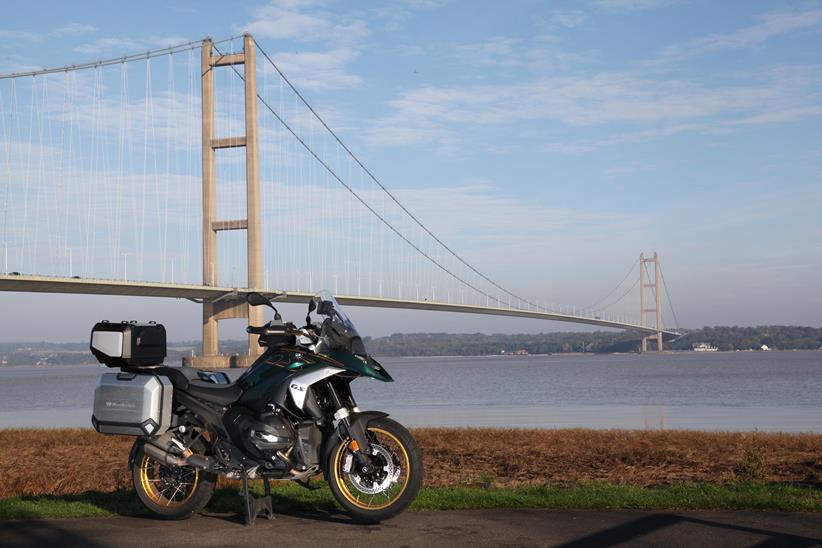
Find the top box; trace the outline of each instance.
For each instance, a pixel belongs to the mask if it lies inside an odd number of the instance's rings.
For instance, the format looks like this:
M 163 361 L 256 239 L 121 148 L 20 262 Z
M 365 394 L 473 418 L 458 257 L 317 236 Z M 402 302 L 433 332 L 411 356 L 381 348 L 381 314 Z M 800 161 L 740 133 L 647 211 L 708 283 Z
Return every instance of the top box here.
M 146 323 L 127 322 L 113 323 L 103 321 L 95 325 L 91 332 L 90 349 L 99 362 L 109 367 L 118 367 L 123 368 L 158 365 L 163 362 L 167 354 L 166 330 L 163 325 L 152 322 Z

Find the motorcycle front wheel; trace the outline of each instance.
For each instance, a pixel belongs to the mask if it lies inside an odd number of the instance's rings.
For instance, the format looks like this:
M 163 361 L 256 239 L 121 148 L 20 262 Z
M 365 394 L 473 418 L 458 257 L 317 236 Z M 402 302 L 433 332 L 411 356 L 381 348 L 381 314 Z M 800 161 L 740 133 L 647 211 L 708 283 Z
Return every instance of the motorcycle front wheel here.
M 140 500 L 147 509 L 161 518 L 174 520 L 187 518 L 204 507 L 210 500 L 215 490 L 216 476 L 190 466 L 176 467 L 161 462 L 144 453 L 144 440 L 137 439 L 132 467 L 133 484 Z
M 416 497 L 422 484 L 422 460 L 420 448 L 406 428 L 387 417 L 370 421 L 365 432 L 371 445 L 369 452 L 373 463 L 365 474 L 361 472 L 351 447 L 352 439 L 338 440 L 331 451 L 328 466 L 328 482 L 335 499 L 353 516 L 361 521 L 377 522 L 395 515 L 405 509 Z

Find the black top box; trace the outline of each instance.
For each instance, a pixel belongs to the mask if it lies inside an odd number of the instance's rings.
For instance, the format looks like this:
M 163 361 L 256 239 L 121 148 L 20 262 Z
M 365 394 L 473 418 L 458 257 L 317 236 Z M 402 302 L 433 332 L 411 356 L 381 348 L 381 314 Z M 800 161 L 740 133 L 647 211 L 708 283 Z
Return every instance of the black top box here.
M 123 368 L 155 365 L 162 364 L 167 354 L 166 330 L 163 325 L 154 322 L 144 323 L 131 322 L 111 323 L 104 321 L 96 324 L 91 332 L 90 349 L 99 362 L 109 367 L 119 367 Z

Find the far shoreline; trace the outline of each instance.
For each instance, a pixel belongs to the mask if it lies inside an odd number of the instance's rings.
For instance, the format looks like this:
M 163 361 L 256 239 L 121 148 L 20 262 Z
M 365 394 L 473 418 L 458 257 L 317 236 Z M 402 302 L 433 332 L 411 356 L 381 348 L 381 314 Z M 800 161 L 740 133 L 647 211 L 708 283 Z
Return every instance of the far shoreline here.
M 766 351 L 760 350 L 720 350 L 708 352 L 702 352 L 690 350 L 666 350 L 662 352 L 650 351 L 644 353 L 640 352 L 569 352 L 514 354 L 454 354 L 428 355 L 373 355 L 378 359 L 403 359 L 412 360 L 462 358 L 479 358 L 524 359 L 538 357 L 548 358 L 555 357 L 586 357 L 609 356 L 638 356 L 685 355 L 698 355 L 702 356 L 738 354 L 742 353 L 749 354 L 813 353 L 822 353 L 822 349 L 771 349 Z M 0 369 L 32 367 L 44 368 L 59 367 L 75 367 L 84 366 L 105 368 L 101 364 L 91 363 L 64 362 L 58 363 L 38 364 L 34 363 L 24 364 L 0 364 Z M 165 365 L 174 365 L 174 359 L 165 361 Z M 243 368 L 224 368 L 228 369 L 245 369 Z

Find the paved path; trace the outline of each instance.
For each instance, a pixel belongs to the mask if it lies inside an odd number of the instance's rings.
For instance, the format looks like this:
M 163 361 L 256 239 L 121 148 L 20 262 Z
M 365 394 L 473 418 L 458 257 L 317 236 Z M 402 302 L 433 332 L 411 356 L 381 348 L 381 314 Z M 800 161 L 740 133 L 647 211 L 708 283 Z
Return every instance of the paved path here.
M 402 547 L 443 546 L 447 547 L 516 546 L 698 546 L 703 548 L 725 546 L 822 546 L 822 514 L 762 512 L 657 512 L 622 510 L 506 510 L 491 510 L 407 512 L 379 525 L 357 525 L 341 514 L 309 514 L 279 515 L 272 521 L 260 520 L 251 528 L 242 527 L 236 516 L 205 515 L 179 522 L 165 522 L 143 517 L 55 520 L 0 521 L 0 547 L 45 546 L 118 546 L 182 547 L 221 546 L 307 546 L 313 548 L 332 546 L 393 546 Z

